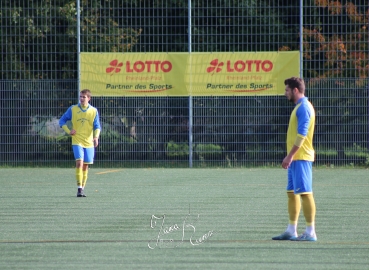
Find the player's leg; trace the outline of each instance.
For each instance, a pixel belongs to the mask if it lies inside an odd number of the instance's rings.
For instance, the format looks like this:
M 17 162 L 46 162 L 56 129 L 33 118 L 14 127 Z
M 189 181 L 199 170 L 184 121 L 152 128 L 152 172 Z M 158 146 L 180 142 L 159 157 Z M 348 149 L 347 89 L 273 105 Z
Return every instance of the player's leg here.
M 77 145 L 74 145 L 72 146 L 74 155 L 76 162 L 76 170 L 75 175 L 76 173 L 77 189 L 77 197 L 82 197 L 82 190 L 83 172 L 83 166 L 84 152 L 82 147 Z
M 298 187 L 295 192 L 301 195 L 303 211 L 306 223 L 306 228 L 304 233 L 297 238 L 297 240 L 302 241 L 316 241 L 317 239 L 315 231 L 315 220 L 316 208 L 312 190 L 312 162 L 308 161 L 297 161 L 297 167 L 296 172 L 297 172 L 295 185 Z
M 82 190 L 84 190 L 84 188 L 85 188 L 88 176 L 88 164 L 83 164 L 83 171 L 82 169 L 83 175 L 82 186 Z
M 295 162 L 292 162 L 291 166 L 288 168 L 287 187 L 286 186 L 288 201 L 287 205 L 289 217 L 289 223 L 285 232 L 278 236 L 273 237 L 272 239 L 275 240 L 291 240 L 296 238 L 297 236 L 297 227 L 298 219 L 301 207 L 300 198 L 300 196 L 294 194 L 294 187 L 293 182 L 294 168 L 293 163 Z
M 288 192 L 287 194 L 288 198 L 288 207 L 289 219 L 289 223 L 286 231 L 288 232 L 292 235 L 297 236 L 297 229 L 298 219 L 301 208 L 301 203 L 300 196 L 296 195 L 292 192 Z
M 316 235 L 315 230 L 315 220 L 316 210 L 315 201 L 312 193 L 308 194 L 305 194 L 301 195 L 302 201 L 303 211 L 306 222 L 306 230 L 305 232 L 310 235 Z
M 82 187 L 82 191 L 85 188 L 88 177 L 88 170 L 89 164 L 93 164 L 94 156 L 95 152 L 94 147 L 90 148 L 84 148 L 84 154 L 83 171 L 82 169 L 83 174 Z

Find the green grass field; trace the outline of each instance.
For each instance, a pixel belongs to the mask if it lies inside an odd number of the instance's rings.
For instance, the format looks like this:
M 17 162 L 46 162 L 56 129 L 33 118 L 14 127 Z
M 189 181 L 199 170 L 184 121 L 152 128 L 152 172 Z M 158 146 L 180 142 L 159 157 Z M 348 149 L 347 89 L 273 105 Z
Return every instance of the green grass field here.
M 1 196 L 0 201 L 0 269 L 208 269 L 369 269 L 369 171 L 365 169 L 314 169 L 314 191 L 317 207 L 316 227 L 318 242 L 271 241 L 271 237 L 281 233 L 286 227 L 288 221 L 285 189 L 286 171 L 279 169 L 91 169 L 86 189 L 87 198 L 77 198 L 73 169 L 0 169 Z M 300 215 L 299 233 L 303 232 L 306 223 Z

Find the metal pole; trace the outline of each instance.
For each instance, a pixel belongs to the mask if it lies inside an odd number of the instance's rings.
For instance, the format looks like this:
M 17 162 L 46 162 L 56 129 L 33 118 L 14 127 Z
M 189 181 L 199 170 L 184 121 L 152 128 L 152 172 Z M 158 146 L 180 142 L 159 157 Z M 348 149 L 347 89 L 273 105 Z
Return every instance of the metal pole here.
M 303 78 L 303 0 L 300 0 L 300 23 L 299 27 L 300 37 L 299 41 L 300 45 L 300 78 Z
M 80 51 L 81 53 L 80 44 L 80 0 L 77 0 L 77 4 L 76 2 L 77 8 L 77 59 L 78 57 L 77 70 L 78 74 L 77 75 L 78 80 L 77 85 L 78 83 L 77 92 L 77 99 L 79 103 L 80 82 L 80 72 L 81 74 L 80 67 Z
M 369 96 L 368 98 L 369 92 L 369 80 L 367 77 L 367 93 L 366 95 L 368 99 L 367 116 L 368 116 L 367 119 L 368 123 L 367 121 L 367 148 L 369 151 Z M 369 45 L 367 44 L 368 48 L 367 46 L 367 52 L 369 56 Z M 367 27 L 368 37 L 369 35 L 369 22 L 368 24 L 368 29 Z M 368 159 L 367 161 L 369 161 Z
M 369 78 L 366 79 L 367 83 L 366 88 L 367 88 L 367 92 L 365 96 L 366 97 L 368 101 L 367 102 L 367 142 L 366 146 L 368 151 L 369 149 Z M 367 43 L 367 52 L 369 55 L 369 46 Z M 369 28 L 368 26 L 367 31 L 368 37 L 369 35 Z M 369 161 L 367 155 L 367 160 L 365 161 Z M 369 27 L 369 22 L 368 25 Z M 369 152 L 368 153 L 369 155 Z
M 190 91 L 189 100 L 189 150 L 189 167 L 192 168 L 193 166 L 193 132 L 192 134 L 193 128 L 193 102 L 191 94 L 192 94 Z M 191 53 L 191 4 L 191 0 L 188 0 L 188 51 L 190 55 Z M 190 74 L 190 89 L 192 89 L 192 79 Z M 192 61 L 190 56 L 190 58 L 190 68 Z

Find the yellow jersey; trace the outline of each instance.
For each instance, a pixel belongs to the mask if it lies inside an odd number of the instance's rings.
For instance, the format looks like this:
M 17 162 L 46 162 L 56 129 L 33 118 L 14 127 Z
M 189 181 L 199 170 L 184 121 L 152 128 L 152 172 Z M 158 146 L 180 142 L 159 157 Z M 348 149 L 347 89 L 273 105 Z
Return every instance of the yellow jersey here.
M 66 125 L 68 121 L 71 121 L 72 127 L 76 132 L 72 137 L 72 145 L 79 145 L 85 148 L 94 147 L 93 140 L 93 133 L 96 129 L 101 130 L 100 122 L 99 119 L 99 115 L 97 109 L 89 104 L 85 109 L 79 104 L 69 107 L 68 109 L 63 115 L 59 121 L 60 127 Z
M 313 139 L 315 124 L 315 111 L 313 105 L 309 102 L 307 97 L 302 97 L 304 98 L 299 99 L 292 113 L 289 121 L 289 125 L 287 133 L 287 155 L 291 150 L 295 143 L 297 136 L 304 138 L 303 143 L 294 156 L 292 160 L 298 160 L 315 161 L 315 151 L 313 147 Z

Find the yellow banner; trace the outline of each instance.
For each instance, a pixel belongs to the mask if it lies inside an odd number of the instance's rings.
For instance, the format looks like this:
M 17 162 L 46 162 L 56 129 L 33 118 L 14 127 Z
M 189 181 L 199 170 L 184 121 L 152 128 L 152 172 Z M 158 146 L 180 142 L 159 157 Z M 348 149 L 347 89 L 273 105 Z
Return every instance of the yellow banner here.
M 109 53 L 81 53 L 81 89 L 91 89 L 93 96 L 224 96 L 267 95 L 284 95 L 284 79 L 294 76 L 300 77 L 299 51 L 288 52 L 228 53 Z

